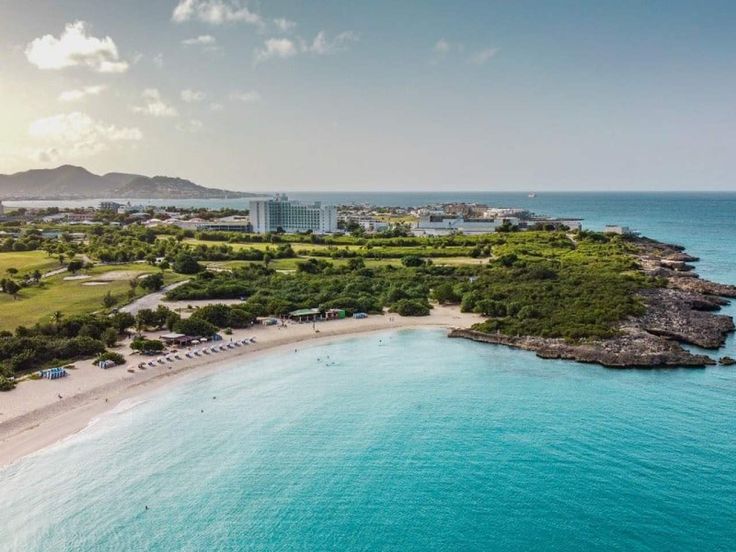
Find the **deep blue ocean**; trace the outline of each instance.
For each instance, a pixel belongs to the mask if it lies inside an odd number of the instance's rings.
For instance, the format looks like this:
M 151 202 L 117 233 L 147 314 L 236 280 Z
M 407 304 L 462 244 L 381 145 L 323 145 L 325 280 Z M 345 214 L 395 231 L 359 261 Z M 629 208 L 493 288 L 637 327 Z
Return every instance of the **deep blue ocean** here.
M 246 356 L 214 375 L 179 382 L 102 417 L 83 432 L 0 471 L 0 551 L 85 550 L 593 550 L 652 551 L 736 549 L 736 368 L 612 370 L 590 365 L 538 359 L 530 353 L 446 338 L 441 331 L 418 330 L 373 334 L 251 359 Z M 702 259 L 697 268 L 704 277 L 736 285 L 736 194 L 541 194 L 533 200 L 522 194 L 292 194 L 294 198 L 407 205 L 459 200 L 528 207 L 543 214 L 582 217 L 590 229 L 613 223 L 627 225 L 653 238 L 680 243 Z M 734 337 L 717 355 L 736 355 Z

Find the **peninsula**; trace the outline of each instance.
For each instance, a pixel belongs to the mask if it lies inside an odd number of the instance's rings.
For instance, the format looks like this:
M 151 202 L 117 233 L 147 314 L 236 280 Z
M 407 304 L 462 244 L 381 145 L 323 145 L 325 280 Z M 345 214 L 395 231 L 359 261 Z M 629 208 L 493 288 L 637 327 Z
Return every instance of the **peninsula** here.
M 636 261 L 636 270 L 641 274 L 654 279 L 636 291 L 634 297 L 641 302 L 641 308 L 622 319 L 612 326 L 613 331 L 610 336 L 573 340 L 535 335 L 513 335 L 499 331 L 493 321 L 484 322 L 467 329 L 456 329 L 449 333 L 450 337 L 469 339 L 485 343 L 500 344 L 532 351 L 542 358 L 571 360 L 599 364 L 613 368 L 686 366 L 699 367 L 716 364 L 716 360 L 709 355 L 693 353 L 683 347 L 683 343 L 714 351 L 723 345 L 728 334 L 735 330 L 732 317 L 714 313 L 730 302 L 725 298 L 736 298 L 736 286 L 719 284 L 699 278 L 690 263 L 699 260 L 684 252 L 682 247 L 643 238 L 630 238 L 631 254 Z M 731 364 L 731 358 L 724 357 L 721 364 Z

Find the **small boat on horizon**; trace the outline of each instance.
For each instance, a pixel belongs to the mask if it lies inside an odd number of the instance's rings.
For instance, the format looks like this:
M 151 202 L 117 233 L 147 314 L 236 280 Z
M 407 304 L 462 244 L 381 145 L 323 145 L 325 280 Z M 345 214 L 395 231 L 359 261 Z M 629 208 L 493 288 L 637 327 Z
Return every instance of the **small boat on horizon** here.
M 536 193 L 529 193 L 528 196 L 528 198 L 536 198 Z

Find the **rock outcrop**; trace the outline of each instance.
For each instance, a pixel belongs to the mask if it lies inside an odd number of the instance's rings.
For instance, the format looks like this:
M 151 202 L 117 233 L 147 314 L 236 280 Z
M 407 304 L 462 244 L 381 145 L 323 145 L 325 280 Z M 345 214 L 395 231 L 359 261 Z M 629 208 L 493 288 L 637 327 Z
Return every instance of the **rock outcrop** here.
M 504 345 L 535 352 L 540 358 L 572 360 L 587 363 L 594 363 L 613 368 L 647 368 L 683 366 L 688 367 L 702 367 L 716 364 L 715 360 L 705 355 L 691 353 L 684 349 L 675 341 L 648 333 L 638 328 L 626 325 L 615 338 L 603 340 L 594 340 L 576 343 L 567 342 L 563 339 L 555 339 L 527 336 L 518 337 L 505 335 L 498 333 L 491 334 L 465 329 L 455 329 L 450 332 L 449 337 L 470 339 L 479 342 Z

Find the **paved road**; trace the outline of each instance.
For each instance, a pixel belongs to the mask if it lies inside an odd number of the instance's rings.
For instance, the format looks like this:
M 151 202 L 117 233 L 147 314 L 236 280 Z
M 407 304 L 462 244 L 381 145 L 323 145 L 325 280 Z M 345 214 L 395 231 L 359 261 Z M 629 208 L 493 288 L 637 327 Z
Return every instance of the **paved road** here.
M 150 309 L 155 310 L 159 304 L 163 301 L 164 295 L 170 290 L 187 283 L 190 280 L 185 280 L 166 286 L 159 291 L 144 296 L 137 299 L 131 303 L 120 308 L 119 310 L 123 312 L 128 312 L 134 315 L 142 309 Z

